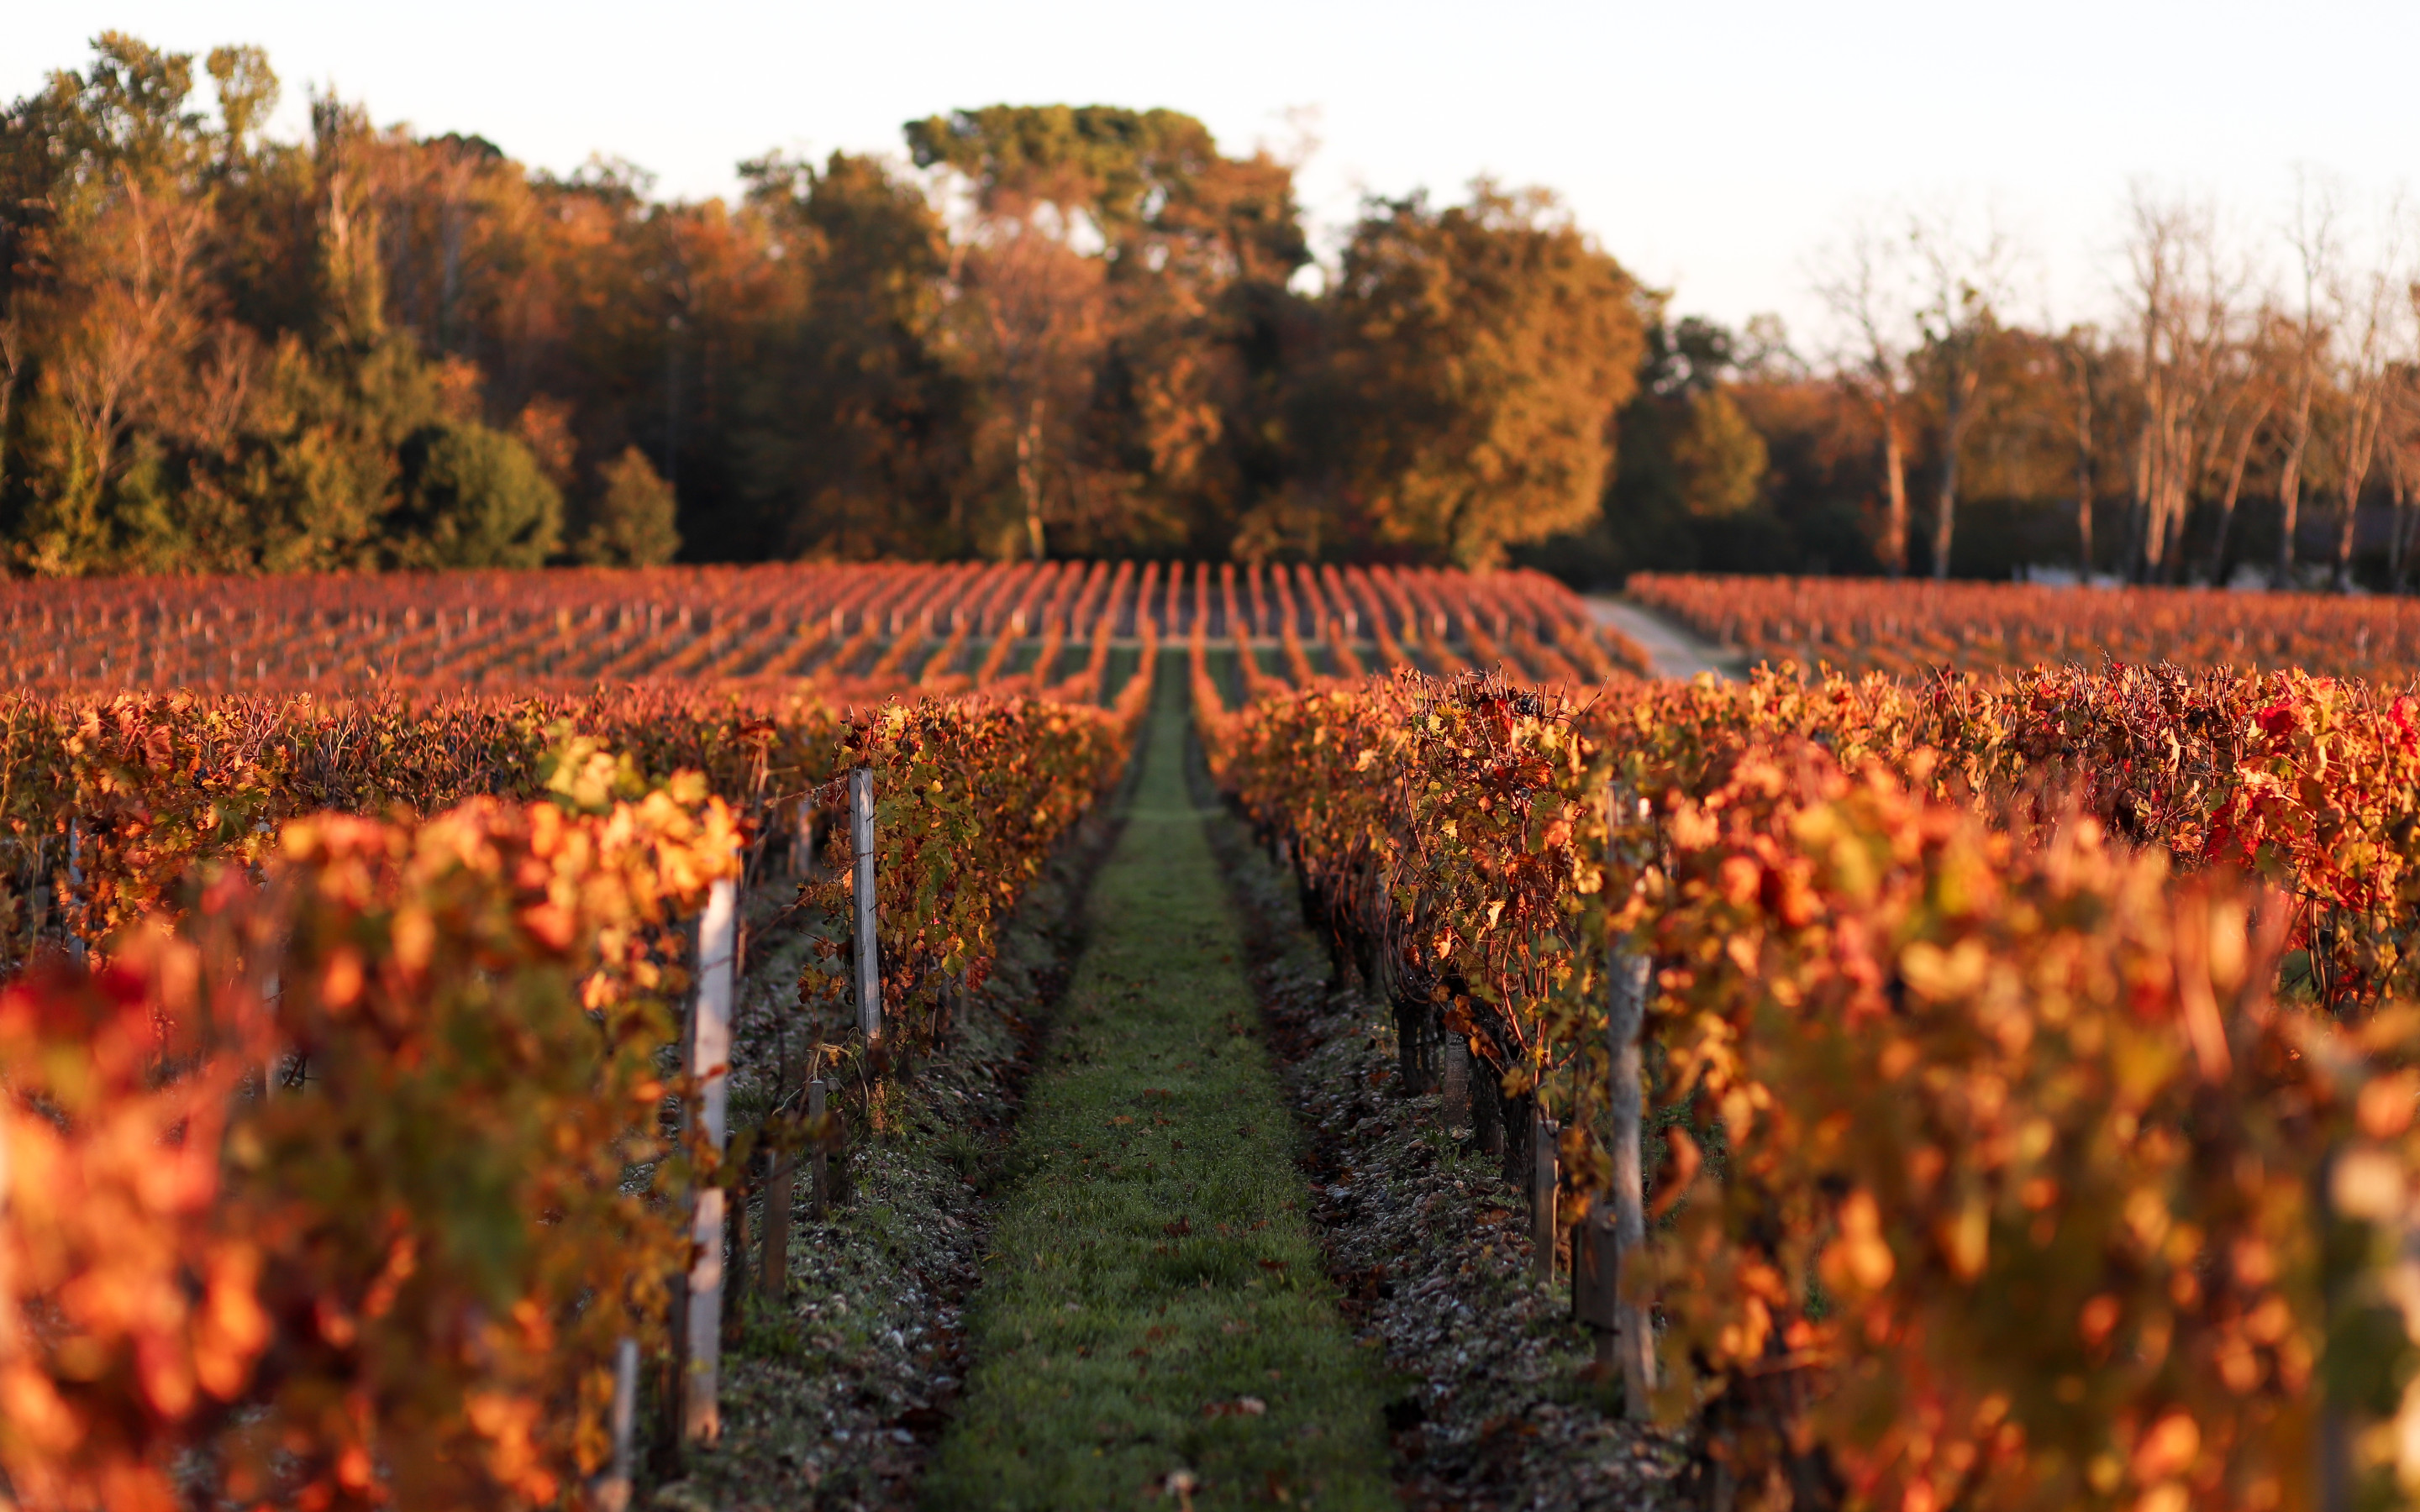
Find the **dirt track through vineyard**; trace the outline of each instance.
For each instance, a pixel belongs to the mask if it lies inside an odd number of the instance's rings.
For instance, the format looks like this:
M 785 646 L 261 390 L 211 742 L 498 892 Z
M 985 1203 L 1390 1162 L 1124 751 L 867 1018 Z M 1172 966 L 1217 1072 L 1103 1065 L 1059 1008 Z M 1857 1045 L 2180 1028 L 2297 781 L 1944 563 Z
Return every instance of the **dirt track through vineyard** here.
M 1258 1033 L 1240 927 L 1183 772 L 1187 733 L 1182 680 L 1167 675 L 1141 758 L 1144 764 L 1121 840 L 1093 887 L 1091 933 L 1021 1122 L 1012 1160 L 1020 1176 L 999 1223 L 971 1321 L 970 1392 L 923 1488 L 928 1507 L 1041 1509 L 1187 1504 L 1202 1509 L 1272 1503 L 1335 1508 L 1393 1506 L 1381 1419 L 1382 1367 L 1348 1335 L 1312 1242 L 1293 1119 Z
M 1595 622 L 1624 634 L 1652 659 L 1654 676 L 1685 680 L 1706 671 L 1725 679 L 1739 675 L 1738 658 L 1669 617 L 1623 599 L 1593 595 L 1585 601 Z

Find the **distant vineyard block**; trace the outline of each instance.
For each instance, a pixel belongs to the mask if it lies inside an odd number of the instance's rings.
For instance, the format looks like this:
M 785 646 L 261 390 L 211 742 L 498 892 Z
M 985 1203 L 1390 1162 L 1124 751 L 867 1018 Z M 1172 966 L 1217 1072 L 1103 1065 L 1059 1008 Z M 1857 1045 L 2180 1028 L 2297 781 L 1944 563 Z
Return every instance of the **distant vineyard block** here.
M 1042 563 L 796 564 L 276 578 L 43 580 L 0 583 L 0 668 L 23 690 L 86 694 L 181 689 L 220 693 L 498 690 L 524 694 L 635 684 L 815 689 L 847 702 L 905 693 L 1036 692 L 1108 705 L 1119 692 L 1109 650 L 1202 631 L 1269 651 L 1293 685 L 1402 667 L 1445 675 L 1475 666 L 1537 684 L 1596 681 L 1637 658 L 1591 625 L 1583 603 L 1556 581 L 1526 569 L 1482 576 L 1428 568 L 1062 562 Z

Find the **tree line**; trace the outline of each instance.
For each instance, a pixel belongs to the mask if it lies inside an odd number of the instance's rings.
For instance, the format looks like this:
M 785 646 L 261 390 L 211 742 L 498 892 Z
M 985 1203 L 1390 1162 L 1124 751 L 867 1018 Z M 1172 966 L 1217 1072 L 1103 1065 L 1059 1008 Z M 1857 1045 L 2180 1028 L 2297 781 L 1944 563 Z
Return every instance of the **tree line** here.
M 1811 283 L 1833 319 L 1830 343 L 1812 356 L 1792 350 L 1775 323 L 1751 321 L 1745 333 L 1682 319 L 1622 414 L 1623 457 L 1582 570 L 1602 578 L 1663 566 L 1997 577 L 2026 569 L 2144 582 L 2407 589 L 2420 522 L 2420 279 L 2397 210 L 2362 225 L 2326 180 L 2303 177 L 2288 213 L 2266 231 L 2228 234 L 2215 203 L 2138 185 L 2127 198 L 2120 241 L 2098 270 L 2111 292 L 2098 319 L 2022 319 L 2024 249 L 2010 237 L 1924 211 L 1858 226 L 1815 263 Z M 1685 486 L 1654 467 L 1730 426 L 1706 422 L 1725 408 L 1739 414 L 1737 490 Z
M 2307 197 L 2274 288 L 2200 206 L 2137 196 L 2120 306 L 2097 323 L 2019 320 L 2009 243 L 1920 216 L 1854 237 L 1817 270 L 1835 338 L 1808 353 L 1769 316 L 1737 329 L 1681 315 L 1575 225 L 1551 194 L 1479 182 L 1450 204 L 1422 193 L 1368 202 L 1327 263 L 1314 264 L 1287 160 L 1225 153 L 1200 121 L 1171 110 L 994 105 L 908 123 L 900 154 L 752 160 L 736 202 L 662 200 L 637 167 L 600 161 L 566 177 L 526 169 L 483 138 L 375 126 L 363 105 L 315 94 L 304 141 L 264 133 L 280 85 L 259 50 L 226 46 L 197 59 L 112 33 L 0 116 L 0 568 L 18 573 L 304 570 L 799 558 L 1099 556 L 1528 563 L 1593 585 L 1648 567 L 2001 575 L 2042 563 L 2144 579 L 2403 579 L 2420 453 L 2409 276 L 2354 256 L 2325 196 Z
M 749 162 L 739 203 L 658 201 L 637 169 L 603 162 L 566 177 L 527 171 L 483 139 L 375 128 L 361 106 L 318 96 L 303 143 L 263 136 L 278 82 L 258 50 L 223 47 L 200 60 L 105 33 L 84 69 L 59 71 L 0 118 L 0 533 L 17 571 L 279 570 L 694 559 L 1079 554 L 1386 555 L 1479 563 L 1594 516 L 1612 452 L 1606 417 L 1630 393 L 1642 338 L 1635 283 L 1545 196 L 1481 185 L 1450 206 L 1418 195 L 1369 207 L 1325 290 L 1295 279 L 1311 260 L 1289 166 L 1266 153 L 1225 156 L 1198 120 L 1166 110 L 1001 106 L 909 124 L 904 162 L 849 154 Z

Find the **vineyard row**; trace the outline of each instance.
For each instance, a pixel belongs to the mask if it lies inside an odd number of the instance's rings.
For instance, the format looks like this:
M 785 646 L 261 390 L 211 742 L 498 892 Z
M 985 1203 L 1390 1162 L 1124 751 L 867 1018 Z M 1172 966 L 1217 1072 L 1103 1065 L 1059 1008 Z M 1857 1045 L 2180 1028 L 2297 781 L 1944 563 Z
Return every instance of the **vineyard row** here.
M 1761 675 L 1737 686 L 1640 685 L 1586 707 L 1493 680 L 1404 681 L 1268 698 L 1202 718 L 1214 771 L 1299 879 L 1308 918 L 1395 1010 L 1402 1081 L 1417 1090 L 1474 1061 L 1472 1124 L 1517 1182 L 1537 1173 L 1541 1254 L 1566 1236 L 1582 1316 L 1625 1344 L 1634 1403 L 1695 1422 L 1706 1493 L 1877 1506 L 2350 1506 L 2320 1484 L 2411 1487 L 2420 1331 L 2397 1299 L 2420 1225 L 2420 1016 L 2411 1012 L 2420 758 L 2413 702 L 2299 674 L 2067 670 L 1981 687 Z
M 667 1069 L 692 953 L 683 930 L 716 881 L 808 873 L 791 919 L 814 938 L 794 1013 L 825 1082 L 864 1100 L 944 1039 L 1041 860 L 1125 765 L 1167 634 L 1182 642 L 1213 774 L 1290 866 L 1335 962 L 1393 1005 L 1403 1087 L 1466 1086 L 1475 1136 L 1534 1191 L 1538 1258 L 1566 1270 L 1635 1406 L 1692 1423 L 1705 1484 L 1903 1506 L 2326 1507 L 2312 1466 L 2348 1464 L 2378 1489 L 2418 1480 L 2420 1331 L 2399 1272 L 2420 1234 L 2420 703 L 2304 672 L 2050 668 L 1979 682 L 1760 673 L 1730 686 L 1625 679 L 1575 601 L 1501 574 L 1456 602 L 1416 574 L 1183 572 L 1148 565 L 891 570 L 823 634 L 863 646 L 829 683 L 690 677 L 584 696 L 20 696 L 0 704 L 0 1289 L 26 1326 L 0 1334 L 0 1469 L 30 1505 L 170 1506 L 197 1447 L 232 1495 L 338 1506 L 554 1501 L 608 1463 L 620 1338 L 664 1361 L 689 1197 L 838 1136 L 785 1055 L 761 1119 L 727 1150 L 698 1136 L 699 1068 Z M 848 713 L 857 691 L 922 672 L 895 646 L 970 644 L 1000 599 L 1038 639 L 1036 698 L 932 699 Z M 870 872 L 840 820 L 851 770 L 872 783 Z M 925 633 L 923 608 L 985 578 L 990 595 Z M 100 590 L 74 584 L 48 610 L 99 629 Z M 415 600 L 399 633 L 458 636 Z M 994 633 L 987 690 L 1020 691 Z M 876 949 L 849 935 L 856 903 L 874 908 Z M 1126 626 L 1140 675 L 1109 676 Z M 442 1164 L 479 1130 L 479 1170 Z M 65 972 L 59 944 L 109 967 Z
M 762 1151 L 825 1146 L 841 1113 L 810 1107 L 807 1072 L 865 1086 L 942 1032 L 948 1007 L 983 983 L 1003 918 L 1062 834 L 1123 766 L 1150 679 L 1133 679 L 1115 711 L 1019 699 L 892 706 L 852 721 L 810 698 L 712 704 L 657 690 L 558 702 L 119 699 L 96 706 L 14 700 L 4 727 L 15 978 L 0 994 L 0 1475 L 20 1505 L 167 1511 L 189 1502 L 196 1473 L 235 1502 L 333 1507 L 585 1504 L 628 1423 L 628 1339 L 656 1368 L 677 1358 L 668 1282 L 705 1265 L 687 1229 Z M 727 1150 L 709 1138 L 717 1067 L 667 1068 L 691 980 L 687 926 L 719 881 L 764 886 L 804 866 L 803 915 L 833 970 L 810 969 L 797 1007 L 841 1054 L 783 1070 L 755 1124 Z M 869 874 L 878 885 L 884 1058 L 843 1049 L 857 1016 L 840 962 L 852 841 L 838 814 L 845 766 L 871 776 Z M 96 976 L 66 968 L 61 939 L 107 966 Z
M 2116 662 L 2280 671 L 2292 668 L 2401 687 L 2420 675 L 2420 604 L 2409 598 L 2239 592 L 2202 588 L 2084 588 L 2022 584 L 1641 574 L 1630 579 L 1628 594 L 1712 640 L 1752 658 L 1917 678 L 1938 669 L 2004 674 L 2044 664 Z

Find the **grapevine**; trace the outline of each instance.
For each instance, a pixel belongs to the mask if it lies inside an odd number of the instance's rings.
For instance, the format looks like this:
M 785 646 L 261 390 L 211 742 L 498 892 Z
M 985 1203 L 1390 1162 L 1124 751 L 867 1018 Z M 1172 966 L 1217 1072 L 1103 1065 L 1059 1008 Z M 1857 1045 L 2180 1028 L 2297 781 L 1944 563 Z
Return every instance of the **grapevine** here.
M 1860 1505 L 2295 1504 L 2313 1434 L 2311 1382 L 2330 1370 L 2396 1369 L 2398 1348 L 2331 1336 L 2326 1319 L 2381 1286 L 2312 1237 L 2337 1222 L 2309 1202 L 2348 1149 L 2407 1189 L 2409 1017 L 2392 1009 L 2412 911 L 2397 865 L 2413 802 L 2406 702 L 2299 673 L 2039 672 L 1998 685 L 1802 678 L 1779 669 L 1735 686 L 1629 684 L 1587 709 L 1495 679 L 1418 679 L 1285 695 L 1202 716 L 1215 770 L 1264 833 L 1282 839 L 1326 930 L 1397 1004 L 1406 1045 L 1451 1034 L 1494 1070 L 1504 1130 L 1527 1129 L 1532 1102 L 1560 1119 L 1563 1221 L 1581 1219 L 1605 1185 L 1605 980 L 1614 951 L 1644 949 L 1658 967 L 1649 1023 L 1670 1120 L 1641 1288 L 1663 1309 L 1664 1411 L 1699 1419 L 1709 1470 L 1740 1484 L 1830 1484 Z M 2361 1189 L 2362 1230 L 2391 1243 L 2406 1207 Z

